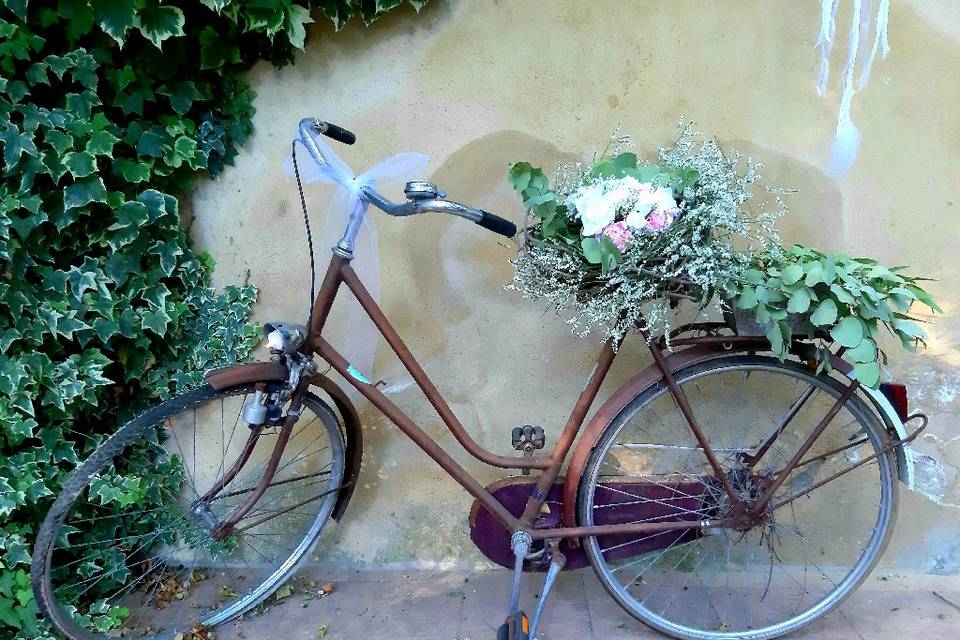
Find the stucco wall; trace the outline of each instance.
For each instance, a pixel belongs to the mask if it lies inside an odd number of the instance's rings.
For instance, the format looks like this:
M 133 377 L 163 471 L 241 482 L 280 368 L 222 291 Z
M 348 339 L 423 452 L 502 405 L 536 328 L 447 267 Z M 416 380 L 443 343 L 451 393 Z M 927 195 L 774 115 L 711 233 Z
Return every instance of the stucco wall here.
M 327 25 L 314 25 L 307 51 L 282 72 L 261 64 L 250 76 L 258 95 L 254 135 L 236 162 L 219 180 L 200 185 L 191 202 L 193 236 L 216 260 L 220 285 L 249 278 L 262 289 L 256 318 L 304 320 L 310 278 L 295 184 L 281 169 L 299 118 L 318 113 L 357 132 L 357 146 L 337 149 L 358 170 L 400 150 L 418 150 L 430 155 L 429 174 L 452 198 L 520 220 L 521 213 L 503 178 L 508 163 L 526 158 L 550 169 L 559 158 L 587 158 L 621 121 L 642 154 L 671 139 L 680 113 L 692 118 L 724 143 L 765 162 L 765 183 L 800 188 L 790 200 L 792 214 L 780 225 L 784 239 L 878 258 L 938 278 L 929 285 L 946 312 L 929 326 L 930 349 L 917 357 L 895 351 L 890 373 L 910 384 L 913 405 L 931 414 L 930 435 L 917 446 L 944 464 L 944 502 L 959 503 L 960 324 L 955 262 L 960 245 L 960 38 L 960 5 L 949 0 L 892 2 L 890 59 L 876 63 L 872 85 L 855 100 L 854 117 L 865 138 L 860 157 L 852 171 L 834 180 L 823 172 L 838 102 L 835 87 L 825 99 L 816 95 L 818 4 L 814 2 L 433 2 L 419 17 L 407 8 L 368 29 L 353 26 L 336 35 Z M 554 438 L 590 371 L 598 340 L 574 340 L 560 319 L 504 290 L 516 246 L 469 224 L 438 215 L 399 220 L 378 216 L 383 307 L 461 419 L 483 445 L 508 452 L 510 428 L 528 422 L 544 425 Z M 465 534 L 467 495 L 377 413 L 364 407 L 366 449 L 362 481 L 345 522 L 335 529 L 333 557 L 363 566 L 403 562 L 471 564 L 481 561 Z M 904 491 L 897 530 L 882 570 L 960 573 L 960 510 Z M 386 380 L 393 399 L 443 445 L 456 444 L 384 343 L 377 357 L 374 378 Z M 620 355 L 600 400 L 649 359 L 635 339 Z M 484 482 L 500 475 L 463 455 L 456 456 Z M 313 217 L 319 227 L 326 204 L 323 188 L 311 190 Z M 842 43 L 835 54 L 834 74 L 845 52 Z

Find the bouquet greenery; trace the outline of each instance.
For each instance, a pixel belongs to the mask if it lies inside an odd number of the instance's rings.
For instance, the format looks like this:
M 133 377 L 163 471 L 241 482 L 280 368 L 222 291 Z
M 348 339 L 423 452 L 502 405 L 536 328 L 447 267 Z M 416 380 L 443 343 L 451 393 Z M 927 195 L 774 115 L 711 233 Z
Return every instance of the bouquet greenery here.
M 641 163 L 635 154 L 620 149 L 629 140 L 614 135 L 606 149 L 587 168 L 577 163 L 559 164 L 557 182 L 552 187 L 541 169 L 522 161 L 511 166 L 507 177 L 529 211 L 523 246 L 515 262 L 516 270 L 512 287 L 529 299 L 546 298 L 563 314 L 579 336 L 598 326 L 616 343 L 643 318 L 644 328 L 656 334 L 667 330 L 669 306 L 685 299 L 706 305 L 714 296 L 727 297 L 733 295 L 744 271 L 750 266 L 750 253 L 741 248 L 756 245 L 763 247 L 774 241 L 774 213 L 749 214 L 743 205 L 751 196 L 748 188 L 757 178 L 756 167 L 747 161 L 745 170 L 738 172 L 739 156 L 726 157 L 714 141 L 702 139 L 687 127 L 673 147 L 660 149 L 656 162 Z
M 919 283 L 924 279 L 903 275 L 903 267 L 887 268 L 870 259 L 826 254 L 798 245 L 781 247 L 773 223 L 786 209 L 778 195 L 775 210 L 752 213 L 747 205 L 759 166 L 747 161 L 742 169 L 738 154 L 727 157 L 713 140 L 701 138 L 687 126 L 673 146 L 660 149 L 654 162 L 640 162 L 635 154 L 621 149 L 630 139 L 616 135 L 591 164 L 560 163 L 553 187 L 542 170 L 522 161 L 511 165 L 507 177 L 529 213 L 511 287 L 530 299 L 546 299 L 561 313 L 579 336 L 598 328 L 616 345 L 633 327 L 669 337 L 671 309 L 686 299 L 704 308 L 713 301 L 739 332 L 767 336 L 773 353 L 784 360 L 795 337 L 819 342 L 820 368 L 829 367 L 828 347 L 837 344 L 854 364 L 858 378 L 867 386 L 876 386 L 886 356 L 876 342 L 883 327 L 910 349 L 924 343 L 925 333 L 909 314 L 916 301 L 936 312 L 940 309 Z

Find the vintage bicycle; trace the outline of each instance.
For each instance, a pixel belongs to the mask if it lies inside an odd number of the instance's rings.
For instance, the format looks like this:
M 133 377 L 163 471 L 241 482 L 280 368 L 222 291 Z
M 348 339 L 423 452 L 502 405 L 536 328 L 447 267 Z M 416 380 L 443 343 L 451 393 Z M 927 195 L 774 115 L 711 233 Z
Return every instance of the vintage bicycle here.
M 557 573 L 591 566 L 604 587 L 626 612 L 670 637 L 694 639 L 773 638 L 805 626 L 837 607 L 869 574 L 889 541 L 897 509 L 898 479 L 910 482 L 911 460 L 904 448 L 927 424 L 924 414 L 908 415 L 905 387 L 889 383 L 877 391 L 861 386 L 837 350 L 829 372 L 817 371 L 814 346 L 798 338 L 786 362 L 770 357 L 766 338 L 738 335 L 723 322 L 698 322 L 673 330 L 668 341 L 641 332 L 654 361 L 611 394 L 582 427 L 620 346 L 607 341 L 549 455 L 537 455 L 547 439 L 543 428 L 529 425 L 512 429 L 513 456 L 484 450 L 468 433 L 350 265 L 366 206 L 354 209 L 315 296 L 307 326 L 268 322 L 263 329 L 272 359 L 210 371 L 201 387 L 151 408 L 106 439 L 71 475 L 38 532 L 32 566 L 33 588 L 40 608 L 57 631 L 72 640 L 116 637 L 195 638 L 261 604 L 308 560 L 329 521 L 344 518 L 360 473 L 363 446 L 360 419 L 347 393 L 314 361 L 316 355 L 419 446 L 475 499 L 469 514 L 470 537 L 491 560 L 513 570 L 513 587 L 499 639 L 535 638 Z M 323 331 L 340 287 L 349 289 L 461 446 L 483 464 L 521 472 L 484 487 L 324 338 Z M 450 201 L 430 182 L 408 182 L 405 203 L 391 202 L 371 187 L 363 186 L 361 199 L 391 216 L 450 213 L 508 238 L 516 234 L 515 224 L 484 211 Z M 352 132 L 310 117 L 299 124 L 300 141 L 318 164 L 330 161 L 320 134 L 352 145 Z M 532 619 L 519 607 L 522 571 L 546 571 L 545 582 Z M 162 482 L 148 484 L 138 472 L 144 468 L 162 471 Z M 921 425 L 909 434 L 905 425 L 916 419 Z

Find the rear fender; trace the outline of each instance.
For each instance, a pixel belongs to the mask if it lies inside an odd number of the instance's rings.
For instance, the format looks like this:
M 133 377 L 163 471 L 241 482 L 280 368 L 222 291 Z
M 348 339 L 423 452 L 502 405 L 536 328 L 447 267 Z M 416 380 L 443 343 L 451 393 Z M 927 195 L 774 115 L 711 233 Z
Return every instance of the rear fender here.
M 620 411 L 640 392 L 663 379 L 662 371 L 652 365 L 640 372 L 614 392 L 593 416 L 577 443 L 567 468 L 563 490 L 563 527 L 576 527 L 576 506 L 581 476 L 592 452 L 607 426 Z M 740 353 L 756 352 L 757 348 L 749 349 L 736 347 L 729 349 L 717 344 L 699 345 L 670 354 L 665 359 L 670 370 L 676 372 L 684 368 L 715 358 Z M 882 420 L 891 436 L 901 439 L 908 437 L 907 430 L 888 400 L 877 390 L 861 387 Z M 896 448 L 899 478 L 912 489 L 914 484 L 912 457 L 905 444 Z M 850 379 L 854 378 L 853 367 L 841 358 L 831 354 L 831 367 Z M 815 360 L 816 355 L 811 345 L 801 343 L 796 345 L 793 354 L 802 360 L 809 361 Z M 571 540 L 572 545 L 579 542 Z
M 350 500 L 359 477 L 362 457 L 362 430 L 358 414 L 354 406 L 347 396 L 332 380 L 320 374 L 315 374 L 310 383 L 326 393 L 333 402 L 341 419 L 346 446 L 345 472 L 343 488 L 340 493 L 331 516 L 339 522 Z M 212 370 L 205 374 L 205 381 L 216 390 L 220 390 L 239 385 L 260 382 L 285 382 L 288 378 L 288 370 L 284 363 L 276 362 L 257 362 L 236 365 Z

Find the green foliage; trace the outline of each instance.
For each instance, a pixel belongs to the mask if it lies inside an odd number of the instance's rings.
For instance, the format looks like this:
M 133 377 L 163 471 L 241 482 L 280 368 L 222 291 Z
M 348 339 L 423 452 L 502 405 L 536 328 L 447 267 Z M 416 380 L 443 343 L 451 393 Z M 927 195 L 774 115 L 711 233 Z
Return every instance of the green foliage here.
M 354 15 L 369 23 L 402 1 L 308 0 L 61 0 L 46 3 L 6 0 L 0 14 L 0 144 L 3 150 L 0 189 L 0 541 L 0 638 L 43 636 L 31 595 L 28 572 L 32 535 L 67 473 L 119 424 L 145 404 L 197 384 L 204 369 L 248 354 L 257 332 L 245 322 L 256 293 L 252 285 L 229 287 L 217 294 L 208 287 L 212 260 L 195 252 L 181 227 L 176 194 L 184 194 L 199 171 L 217 175 L 251 134 L 252 94 L 243 73 L 260 58 L 281 66 L 292 61 L 295 50 L 304 46 L 313 6 L 340 28 Z M 108 627 L 117 611 L 89 611 Z M 122 506 L 125 493 L 105 487 L 105 496 Z M 135 488 L 141 492 L 160 479 L 153 474 Z M 409 1 L 417 11 L 425 3 Z
M 820 338 L 834 342 L 845 349 L 844 356 L 853 362 L 858 378 L 862 384 L 872 387 L 878 386 L 881 364 L 886 364 L 886 356 L 877 344 L 881 328 L 885 328 L 910 350 L 923 343 L 926 335 L 917 322 L 908 315 L 916 301 L 936 312 L 942 311 L 929 294 L 918 285 L 922 279 L 901 274 L 904 267 L 886 268 L 871 259 L 825 254 L 810 248 L 795 245 L 775 255 L 763 254 L 755 257 L 753 268 L 746 271 L 739 285 L 737 304 L 739 308 L 754 311 L 758 323 L 771 323 L 768 333 L 775 354 L 782 359 L 786 357 L 793 336 L 788 314 L 806 325 L 806 339 Z M 821 368 L 829 365 L 824 358 L 820 364 Z

